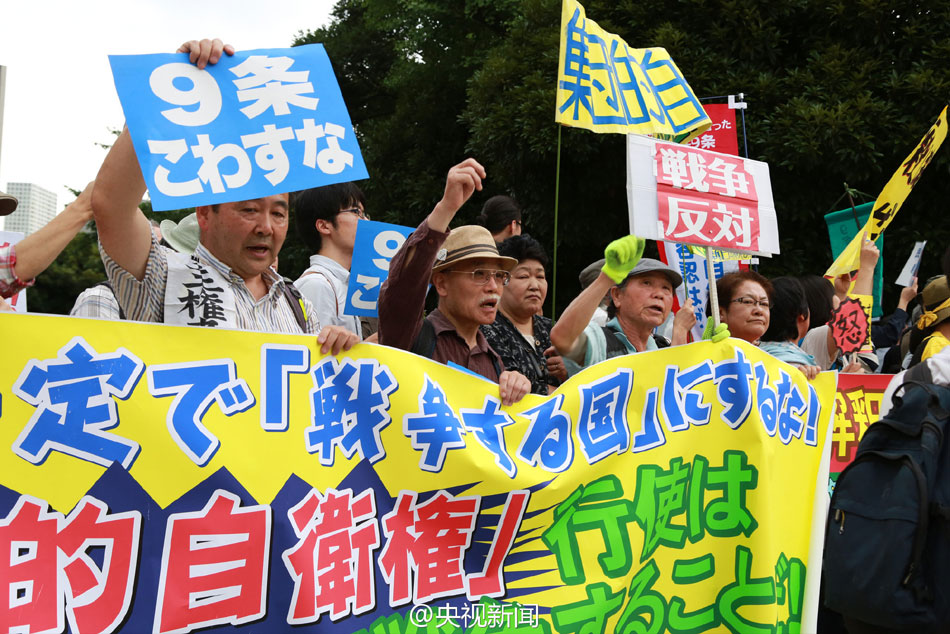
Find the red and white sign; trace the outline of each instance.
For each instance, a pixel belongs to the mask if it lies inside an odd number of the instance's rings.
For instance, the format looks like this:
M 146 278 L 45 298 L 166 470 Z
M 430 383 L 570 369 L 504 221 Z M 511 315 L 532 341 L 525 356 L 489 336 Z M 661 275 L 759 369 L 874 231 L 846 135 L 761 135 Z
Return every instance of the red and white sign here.
M 687 145 L 695 148 L 715 151 L 726 154 L 738 155 L 738 146 L 735 111 L 726 104 L 707 104 L 702 106 L 712 122 L 710 129 L 690 141 Z
M 628 197 L 631 233 L 644 238 L 736 251 L 757 255 L 769 255 L 779 252 L 778 232 L 767 164 L 761 162 L 684 145 L 673 144 L 637 135 L 628 135 Z

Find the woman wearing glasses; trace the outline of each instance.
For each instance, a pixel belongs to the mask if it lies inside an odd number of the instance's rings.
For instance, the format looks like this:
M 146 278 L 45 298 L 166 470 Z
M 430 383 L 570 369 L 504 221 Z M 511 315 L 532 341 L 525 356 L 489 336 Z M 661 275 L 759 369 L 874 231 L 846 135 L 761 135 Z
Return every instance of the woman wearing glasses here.
M 511 272 L 511 278 L 502 295 L 498 312 L 494 323 L 480 327 L 492 348 L 501 356 L 506 368 L 520 372 L 531 381 L 531 392 L 546 395 L 568 377 L 563 361 L 552 346 L 550 338 L 551 320 L 541 314 L 547 291 L 546 268 L 548 259 L 541 245 L 527 234 L 510 237 L 499 245 L 499 255 L 515 258 L 518 262 Z
M 756 345 L 768 329 L 770 323 L 773 288 L 771 283 L 763 276 L 751 270 L 741 270 L 725 275 L 717 281 L 720 321 L 726 324 L 731 335 Z

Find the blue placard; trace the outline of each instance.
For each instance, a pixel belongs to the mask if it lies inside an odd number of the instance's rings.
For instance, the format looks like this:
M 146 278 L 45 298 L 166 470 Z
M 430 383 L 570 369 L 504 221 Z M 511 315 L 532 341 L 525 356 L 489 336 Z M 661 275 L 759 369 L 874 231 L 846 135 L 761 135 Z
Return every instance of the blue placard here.
M 323 46 L 314 44 L 288 49 L 264 49 L 238 52 L 200 70 L 188 61 L 186 53 L 119 56 L 109 56 L 116 87 L 155 211 L 250 199 L 336 183 L 362 179 L 368 176 L 337 81 Z
M 380 287 L 389 275 L 389 262 L 415 228 L 387 223 L 363 220 L 358 222 L 344 314 L 350 315 L 377 317 L 377 305 Z

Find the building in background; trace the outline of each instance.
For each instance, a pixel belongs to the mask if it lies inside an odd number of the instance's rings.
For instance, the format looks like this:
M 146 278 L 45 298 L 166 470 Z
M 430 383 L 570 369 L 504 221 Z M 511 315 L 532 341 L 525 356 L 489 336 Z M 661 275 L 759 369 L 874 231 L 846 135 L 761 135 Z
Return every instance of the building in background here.
M 15 212 L 5 218 L 4 231 L 18 231 L 28 235 L 42 227 L 55 217 L 57 209 L 57 198 L 55 194 L 35 184 L 11 182 L 7 184 L 6 193 L 16 196 L 18 200 L 18 206 Z

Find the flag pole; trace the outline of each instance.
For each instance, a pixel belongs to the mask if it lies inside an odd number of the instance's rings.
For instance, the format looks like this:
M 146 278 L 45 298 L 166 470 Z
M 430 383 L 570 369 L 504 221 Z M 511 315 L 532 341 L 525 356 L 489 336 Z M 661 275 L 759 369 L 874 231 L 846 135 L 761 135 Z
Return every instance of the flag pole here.
M 563 126 L 558 125 L 557 155 L 556 162 L 555 198 L 554 205 L 554 233 L 552 277 L 552 291 L 551 318 L 553 322 L 556 318 L 556 301 L 557 279 L 558 260 L 557 256 L 558 246 L 558 218 L 559 196 L 560 169 L 561 149 L 561 132 Z

